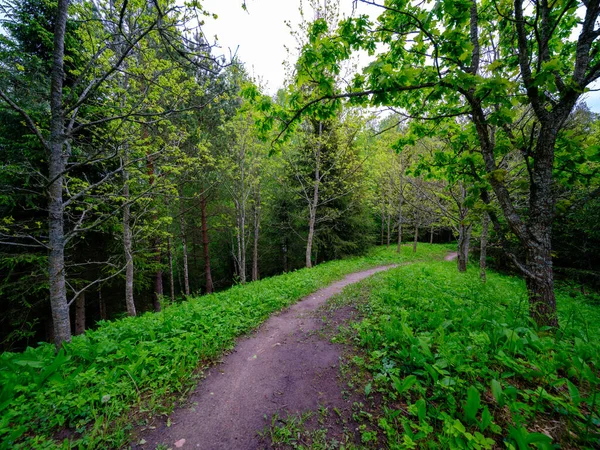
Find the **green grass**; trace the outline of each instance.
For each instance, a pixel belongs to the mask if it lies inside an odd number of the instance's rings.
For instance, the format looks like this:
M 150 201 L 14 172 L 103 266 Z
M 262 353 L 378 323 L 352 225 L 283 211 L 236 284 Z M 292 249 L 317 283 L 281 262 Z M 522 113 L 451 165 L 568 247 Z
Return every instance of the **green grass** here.
M 44 344 L 21 353 L 3 353 L 0 357 L 0 448 L 118 448 L 128 443 L 136 426 L 143 426 L 151 416 L 172 412 L 174 402 L 190 390 L 205 366 L 233 347 L 237 337 L 254 329 L 273 313 L 349 273 L 378 265 L 442 257 L 449 247 L 420 244 L 416 256 L 406 247 L 399 256 L 391 249 L 377 248 L 366 257 L 331 262 L 241 286 L 234 287 L 226 291 L 169 306 L 160 313 L 148 313 L 141 316 L 102 323 L 99 328 L 77 337 L 56 355 L 52 345 Z
M 432 448 L 471 449 L 498 448 L 520 449 L 535 448 L 600 448 L 599 386 L 600 348 L 600 305 L 598 296 L 583 296 L 574 290 L 560 289 L 557 294 L 561 328 L 555 335 L 537 329 L 529 318 L 525 283 L 519 278 L 489 272 L 487 285 L 479 282 L 477 269 L 473 267 L 465 274 L 458 273 L 454 263 L 429 262 L 405 266 L 380 274 L 348 288 L 329 305 L 356 304 L 364 320 L 344 328 L 335 339 L 353 343 L 355 350 L 344 370 L 344 379 L 366 399 L 367 407 L 360 421 L 363 438 L 369 439 L 368 448 L 388 447 L 394 449 Z

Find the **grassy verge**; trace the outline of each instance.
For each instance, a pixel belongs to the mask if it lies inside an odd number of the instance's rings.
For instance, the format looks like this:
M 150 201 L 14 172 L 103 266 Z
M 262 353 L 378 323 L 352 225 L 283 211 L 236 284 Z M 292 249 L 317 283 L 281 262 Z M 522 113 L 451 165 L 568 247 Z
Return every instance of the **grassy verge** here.
M 335 261 L 241 286 L 237 286 L 226 291 L 169 306 L 160 313 L 148 313 L 138 317 L 102 323 L 99 328 L 77 337 L 56 355 L 52 345 L 44 344 L 21 353 L 3 353 L 0 357 L 0 448 L 54 448 L 58 447 L 117 448 L 127 444 L 136 425 L 143 425 L 151 415 L 169 413 L 178 397 L 184 396 L 194 384 L 202 367 L 217 359 L 235 344 L 235 338 L 255 328 L 273 313 L 349 273 L 379 265 L 439 257 L 447 252 L 447 246 L 420 245 L 416 256 L 406 247 L 400 255 L 391 250 L 377 248 L 366 257 Z
M 356 305 L 363 319 L 342 328 L 334 339 L 353 346 L 342 373 L 349 386 L 362 397 L 361 411 L 353 417 L 359 424 L 359 441 L 367 448 L 418 449 L 427 448 L 479 449 L 494 448 L 524 449 L 533 448 L 600 448 L 599 380 L 600 358 L 600 302 L 597 296 L 583 296 L 575 291 L 558 290 L 561 330 L 555 336 L 537 328 L 528 318 L 524 281 L 516 277 L 490 273 L 487 285 L 480 282 L 475 267 L 465 274 L 457 273 L 454 263 L 430 262 L 405 266 L 377 275 L 358 284 L 350 286 L 330 303 L 330 307 Z M 330 443 L 313 448 L 332 448 Z

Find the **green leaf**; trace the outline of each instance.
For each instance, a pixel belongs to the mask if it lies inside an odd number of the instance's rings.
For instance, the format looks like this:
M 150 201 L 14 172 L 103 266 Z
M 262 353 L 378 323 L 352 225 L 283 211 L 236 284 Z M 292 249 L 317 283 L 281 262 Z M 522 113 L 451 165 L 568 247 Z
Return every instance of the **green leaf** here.
M 493 418 L 490 412 L 488 407 L 486 406 L 483 411 L 481 417 L 481 421 L 479 425 L 481 433 L 482 432 L 483 432 L 492 424 L 493 420 Z
M 581 400 L 581 396 L 579 391 L 577 387 L 569 380 L 567 380 L 567 385 L 571 399 L 576 406 L 580 405 Z
M 470 386 L 467 392 L 467 400 L 465 406 L 465 415 L 468 421 L 474 422 L 478 411 L 480 407 L 481 403 L 480 395 L 477 389 L 473 386 Z
M 401 383 L 398 378 L 394 376 L 391 377 L 395 388 L 398 393 L 401 394 L 411 388 L 417 381 L 417 377 L 414 375 L 410 375 L 405 377 Z
M 494 379 L 491 383 L 491 392 L 499 406 L 503 406 L 504 404 L 503 392 L 501 384 L 498 381 Z
M 421 398 L 416 402 L 417 410 L 417 415 L 421 423 L 426 421 L 426 411 L 427 411 L 425 399 Z

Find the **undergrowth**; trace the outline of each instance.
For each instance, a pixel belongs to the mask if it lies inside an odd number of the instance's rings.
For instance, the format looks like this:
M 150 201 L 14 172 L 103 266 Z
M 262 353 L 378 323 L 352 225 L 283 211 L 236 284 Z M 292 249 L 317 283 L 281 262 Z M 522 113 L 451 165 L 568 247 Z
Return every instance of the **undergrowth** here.
M 380 274 L 348 288 L 332 303 L 357 305 L 364 320 L 342 329 L 336 339 L 345 343 L 352 342 L 355 349 L 342 377 L 366 398 L 365 414 L 357 416 L 361 420 L 362 442 L 369 448 L 416 449 L 431 448 L 470 449 L 506 448 L 511 449 L 600 448 L 599 386 L 600 348 L 600 309 L 597 296 L 584 296 L 573 289 L 560 289 L 557 294 L 561 328 L 556 334 L 538 329 L 528 315 L 528 304 L 524 282 L 518 277 L 489 273 L 487 285 L 480 282 L 475 267 L 464 273 L 458 273 L 454 264 L 435 262 L 408 265 Z
M 377 248 L 366 257 L 329 262 L 310 269 L 304 269 L 168 306 L 160 313 L 147 313 L 142 316 L 101 323 L 99 328 L 76 337 L 56 355 L 52 344 L 43 344 L 20 353 L 4 353 L 0 355 L 0 448 L 120 448 L 128 443 L 135 427 L 144 424 L 153 415 L 170 413 L 179 397 L 185 396 L 205 366 L 215 360 L 234 345 L 235 338 L 254 329 L 273 313 L 349 273 L 374 266 L 442 256 L 448 247 L 422 244 L 415 256 L 407 247 L 399 256 L 391 249 Z

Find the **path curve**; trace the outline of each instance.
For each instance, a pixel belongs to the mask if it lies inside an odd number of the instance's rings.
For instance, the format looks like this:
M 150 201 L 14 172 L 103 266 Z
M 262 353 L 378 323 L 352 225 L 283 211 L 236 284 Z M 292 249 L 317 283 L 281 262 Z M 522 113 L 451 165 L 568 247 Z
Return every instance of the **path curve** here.
M 315 409 L 322 405 L 338 407 L 344 403 L 337 380 L 341 347 L 319 338 L 314 332 L 320 329 L 323 321 L 312 313 L 329 298 L 338 293 L 346 286 L 360 281 L 376 273 L 390 269 L 398 265 L 388 265 L 354 273 L 304 298 L 280 314 L 271 317 L 253 334 L 239 341 L 234 351 L 223 359 L 222 363 L 211 367 L 190 398 L 188 407 L 178 409 L 171 415 L 169 428 L 164 421 L 154 429 L 141 433 L 144 445 L 133 445 L 139 449 L 154 449 L 160 444 L 173 448 L 210 450 L 225 449 L 254 449 L 263 447 L 257 435 L 267 424 L 265 417 L 269 418 L 277 412 L 281 415 Z
M 458 258 L 458 252 L 449 252 L 444 258 L 445 261 L 452 261 Z

